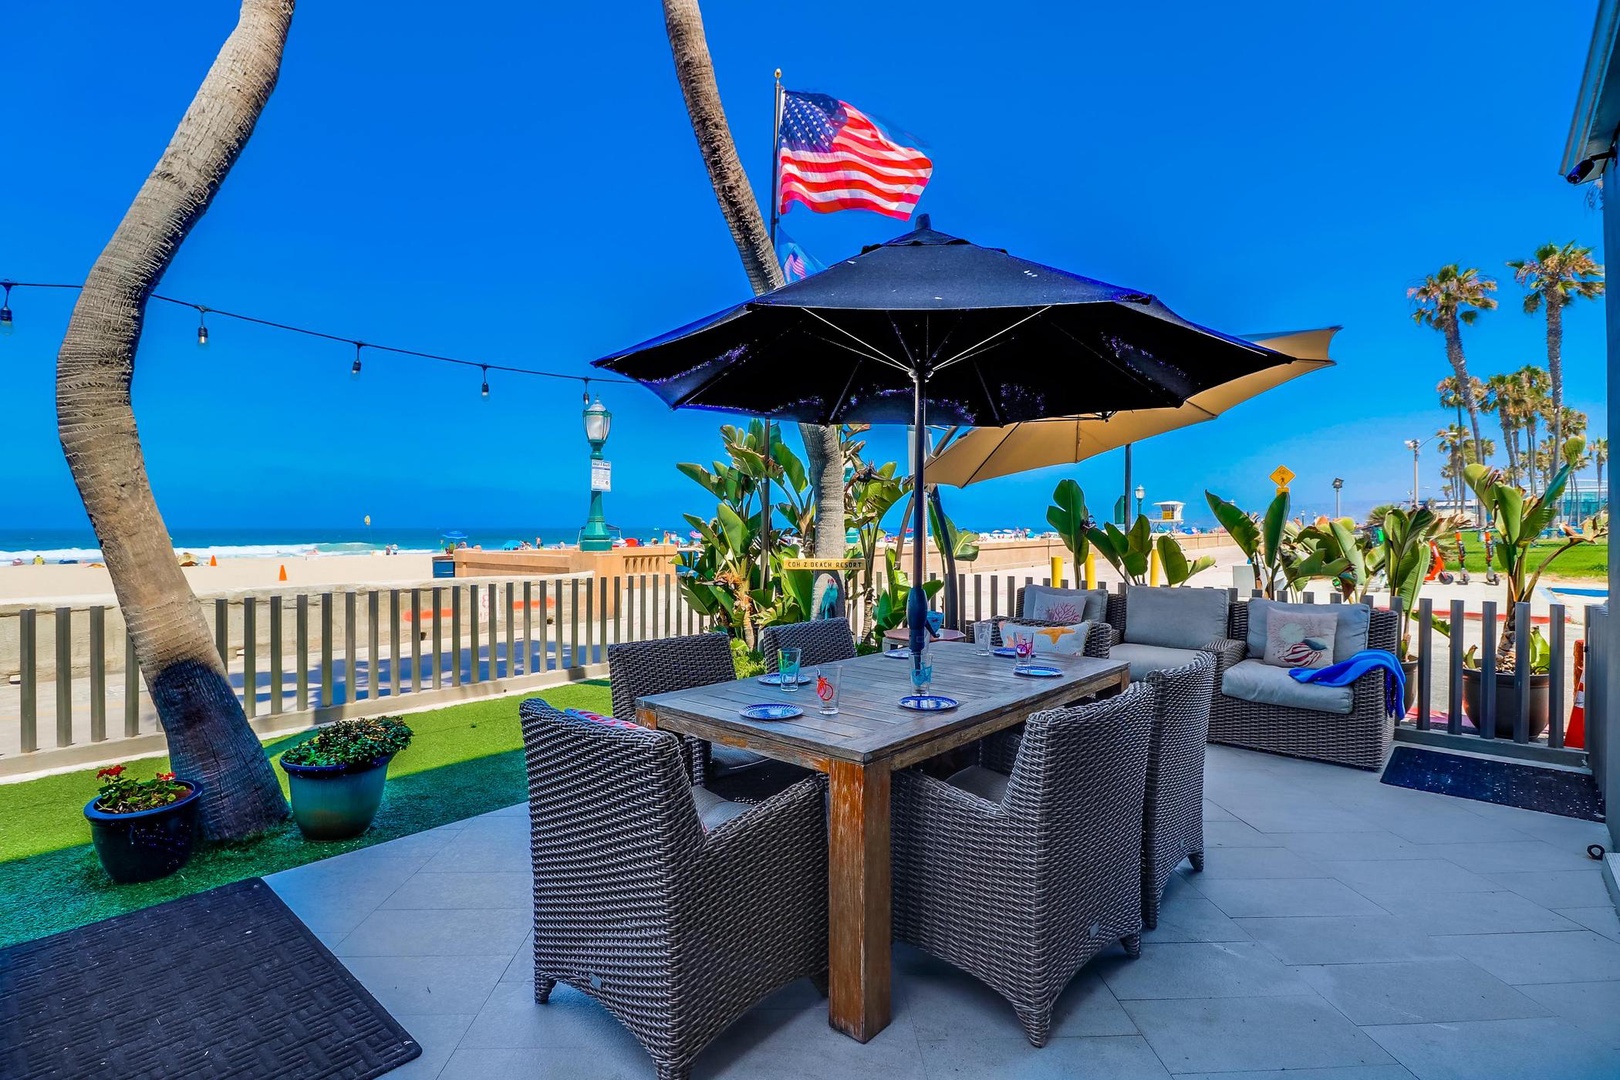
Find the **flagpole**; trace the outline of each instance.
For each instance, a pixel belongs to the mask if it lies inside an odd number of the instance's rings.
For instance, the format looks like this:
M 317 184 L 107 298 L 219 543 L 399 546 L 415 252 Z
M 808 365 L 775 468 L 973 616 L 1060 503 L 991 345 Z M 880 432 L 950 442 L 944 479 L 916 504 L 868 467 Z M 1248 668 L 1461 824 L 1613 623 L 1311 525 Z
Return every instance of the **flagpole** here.
M 780 133 L 783 101 L 783 91 L 781 83 L 781 69 L 777 68 L 774 74 L 773 133 L 773 149 L 770 161 L 771 195 L 769 234 L 772 258 L 777 260 L 776 247 L 778 221 L 779 159 Z M 772 461 L 772 424 L 768 416 L 764 422 L 764 470 L 762 516 L 762 589 L 768 588 L 770 580 L 771 519 L 771 487 L 769 468 Z

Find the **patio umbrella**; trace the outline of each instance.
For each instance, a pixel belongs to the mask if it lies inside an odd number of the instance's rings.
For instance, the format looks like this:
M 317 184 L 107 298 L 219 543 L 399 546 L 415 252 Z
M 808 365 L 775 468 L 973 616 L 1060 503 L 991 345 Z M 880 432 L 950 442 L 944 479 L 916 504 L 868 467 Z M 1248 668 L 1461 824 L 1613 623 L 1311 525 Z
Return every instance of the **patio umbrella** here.
M 1339 327 L 1254 336 L 1249 341 L 1284 354 L 1284 362 L 1240 377 L 1193 395 L 1179 406 L 1126 411 L 1107 415 L 1082 415 L 1032 421 L 1001 427 L 979 427 L 965 433 L 928 461 L 928 475 L 931 483 L 957 487 L 1049 466 L 1077 463 L 1105 452 L 1165 432 L 1209 421 L 1235 406 L 1302 375 L 1334 365 L 1327 347 Z
M 1289 360 L 1275 351 L 1186 322 L 1145 292 L 1085 278 L 935 231 L 924 214 L 913 231 L 814 274 L 594 363 L 643 383 L 673 408 L 704 408 L 815 423 L 912 423 L 916 490 L 922 490 L 927 421 L 996 427 L 1048 417 L 1179 406 L 1194 394 Z M 912 587 L 907 606 L 914 665 L 921 662 L 928 604 L 922 588 L 925 500 L 915 498 Z

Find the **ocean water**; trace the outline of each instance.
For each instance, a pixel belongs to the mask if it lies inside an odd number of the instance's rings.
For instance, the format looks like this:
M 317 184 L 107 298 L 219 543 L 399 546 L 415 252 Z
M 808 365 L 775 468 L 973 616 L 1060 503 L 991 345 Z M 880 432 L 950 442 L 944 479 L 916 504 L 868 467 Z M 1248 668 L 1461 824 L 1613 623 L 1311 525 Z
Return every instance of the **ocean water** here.
M 176 528 L 171 536 L 176 553 L 189 553 L 200 558 L 326 556 L 378 552 L 393 544 L 402 552 L 440 552 L 445 546 L 441 530 L 435 528 L 378 526 L 357 528 L 299 527 L 223 529 L 213 528 Z M 0 529 L 0 565 L 43 559 L 46 563 L 100 561 L 101 553 L 95 535 L 88 529 Z M 457 526 L 455 530 L 466 534 L 466 543 L 494 550 L 524 540 L 550 545 L 575 542 L 579 527 L 490 526 L 486 527 Z M 622 535 L 653 539 L 663 533 L 659 527 L 625 527 Z

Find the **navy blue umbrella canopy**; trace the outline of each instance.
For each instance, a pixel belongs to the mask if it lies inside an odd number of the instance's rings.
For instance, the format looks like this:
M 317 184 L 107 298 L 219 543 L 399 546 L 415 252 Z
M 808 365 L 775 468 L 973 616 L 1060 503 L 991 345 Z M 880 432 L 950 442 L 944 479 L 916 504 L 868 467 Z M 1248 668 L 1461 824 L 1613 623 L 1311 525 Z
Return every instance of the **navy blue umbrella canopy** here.
M 913 423 L 921 491 L 926 423 L 995 426 L 1061 416 L 1108 415 L 1119 411 L 1180 406 L 1193 394 L 1290 360 L 1287 355 L 1184 321 L 1149 294 L 1072 274 L 935 231 L 924 214 L 915 230 L 807 277 L 594 363 L 644 384 L 673 408 L 702 408 L 819 424 Z M 921 664 L 926 610 L 923 581 L 924 505 L 914 499 L 913 589 L 907 605 L 914 664 Z
M 918 381 L 922 383 L 929 422 L 992 427 L 1055 416 L 1103 415 L 1122 410 L 1178 406 L 1194 393 L 1290 359 L 1263 347 L 1186 322 L 1150 295 L 1014 257 L 928 228 L 924 219 L 918 229 L 798 281 L 596 362 L 645 384 L 673 407 L 705 408 L 816 423 L 911 423 Z

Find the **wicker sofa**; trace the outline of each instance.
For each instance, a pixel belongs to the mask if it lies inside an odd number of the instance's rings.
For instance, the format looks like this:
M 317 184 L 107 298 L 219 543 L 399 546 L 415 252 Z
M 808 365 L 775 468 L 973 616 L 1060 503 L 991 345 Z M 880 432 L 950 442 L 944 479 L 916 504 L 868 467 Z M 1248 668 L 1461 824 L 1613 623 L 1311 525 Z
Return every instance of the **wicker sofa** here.
M 1030 1043 L 1038 1047 L 1047 1043 L 1053 1003 L 1083 964 L 1117 939 L 1132 957 L 1140 954 L 1143 805 L 1153 689 L 1144 683 L 1094 704 L 1033 714 L 1021 730 L 1004 732 L 987 740 L 986 766 L 971 766 L 942 781 L 914 769 L 895 774 L 892 788 L 893 934 L 984 981 L 1011 1003 Z
M 1208 738 L 1212 742 L 1372 770 L 1381 769 L 1392 745 L 1394 717 L 1386 711 L 1384 675 L 1374 670 L 1330 695 L 1324 687 L 1300 687 L 1299 691 L 1320 691 L 1311 707 L 1254 699 L 1267 693 L 1257 676 L 1273 682 L 1284 669 L 1263 670 L 1263 646 L 1258 626 L 1251 628 L 1251 617 L 1277 608 L 1264 600 L 1233 604 L 1229 622 L 1229 636 L 1245 645 L 1242 656 L 1218 674 Z M 1336 639 L 1335 657 L 1343 660 L 1354 647 L 1393 651 L 1397 645 L 1398 619 L 1394 612 L 1357 605 L 1300 605 L 1338 613 L 1341 619 L 1357 621 L 1366 613 L 1365 639 L 1348 642 Z
M 529 789 L 534 887 L 535 1000 L 544 1005 L 559 981 L 595 999 L 634 1034 L 652 1057 L 659 1080 L 686 1080 L 697 1053 L 737 1018 L 780 987 L 807 975 L 823 984 L 828 961 L 828 867 L 824 780 L 814 774 L 755 808 L 723 803 L 690 783 L 675 736 L 623 722 L 560 712 L 536 698 L 520 705 Z

